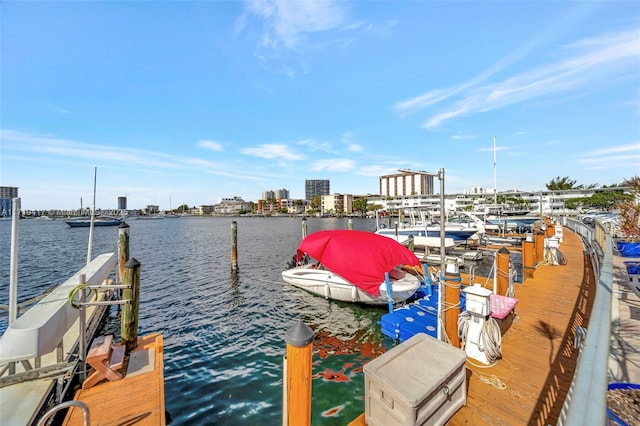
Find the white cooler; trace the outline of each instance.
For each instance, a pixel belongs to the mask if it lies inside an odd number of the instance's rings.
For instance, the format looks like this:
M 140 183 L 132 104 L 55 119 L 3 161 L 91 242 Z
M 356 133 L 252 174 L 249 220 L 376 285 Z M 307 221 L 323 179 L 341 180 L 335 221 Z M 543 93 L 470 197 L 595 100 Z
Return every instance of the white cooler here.
M 457 410 L 466 404 L 467 393 L 465 360 L 467 354 L 462 350 L 440 341 L 424 333 L 419 333 L 373 360 L 364 365 L 365 385 L 365 421 L 368 426 L 444 425 Z

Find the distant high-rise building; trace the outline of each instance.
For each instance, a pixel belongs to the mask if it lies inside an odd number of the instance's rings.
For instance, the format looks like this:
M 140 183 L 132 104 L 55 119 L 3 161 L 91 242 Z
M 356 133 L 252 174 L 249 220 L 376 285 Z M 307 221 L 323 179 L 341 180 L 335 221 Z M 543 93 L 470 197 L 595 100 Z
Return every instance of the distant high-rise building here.
M 408 170 L 397 174 L 380 176 L 380 195 L 385 197 L 421 195 L 429 195 L 434 193 L 433 176 L 425 172 L 417 171 L 415 172 Z
M 305 200 L 312 200 L 316 196 L 320 197 L 330 194 L 330 180 L 305 180 Z
M 263 192 L 262 195 L 262 200 L 274 200 L 289 199 L 290 195 L 290 193 L 288 189 L 284 189 L 268 190 Z
M 282 188 L 284 189 L 279 189 L 275 190 L 276 199 L 288 199 L 290 198 L 290 194 L 289 190 Z
M 121 196 L 119 197 L 118 198 L 118 210 L 126 210 L 127 208 L 127 197 L 125 196 Z
M 274 191 L 272 190 L 266 190 L 268 191 L 263 191 L 262 196 L 262 200 L 269 200 L 276 199 L 276 196 Z
M 0 217 L 9 217 L 12 215 L 13 203 L 13 199 L 18 197 L 18 187 L 6 187 L 2 186 L 0 189 Z

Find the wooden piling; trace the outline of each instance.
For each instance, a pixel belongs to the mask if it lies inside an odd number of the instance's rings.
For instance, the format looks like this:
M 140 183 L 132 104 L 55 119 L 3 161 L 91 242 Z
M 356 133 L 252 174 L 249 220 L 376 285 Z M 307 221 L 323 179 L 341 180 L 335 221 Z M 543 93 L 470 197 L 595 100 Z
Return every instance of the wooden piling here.
M 444 314 L 445 330 L 451 345 L 457 348 L 460 348 L 460 341 L 458 333 L 458 319 L 460 312 L 460 292 L 461 278 L 456 264 L 448 264 L 444 274 L 444 306 L 445 310 Z M 447 270 L 450 266 L 453 270 Z
M 130 229 L 129 225 L 124 222 L 118 226 L 119 235 L 118 240 L 118 278 L 117 282 L 121 283 L 123 279 L 125 265 L 129 258 L 130 253 L 129 248 L 129 233 Z
M 139 305 L 140 283 L 140 271 L 141 265 L 135 258 L 131 258 L 124 266 L 123 285 L 129 285 L 130 289 L 124 289 L 122 294 L 123 300 L 129 300 L 130 303 L 122 305 L 121 316 L 121 342 L 126 345 L 126 351 L 129 352 L 136 347 L 138 328 Z
M 407 248 L 411 251 L 413 252 L 415 247 L 414 238 L 414 236 L 413 235 L 409 235 L 408 240 L 408 244 Z
M 503 296 L 507 295 L 507 292 L 509 284 L 509 274 L 510 252 L 506 247 L 502 247 L 501 249 L 496 252 L 496 269 L 497 283 L 496 294 Z
M 353 220 L 354 219 L 350 218 L 348 220 L 348 228 L 349 230 L 353 230 Z
M 302 239 L 304 240 L 307 236 L 307 222 L 306 218 L 302 218 L 301 222 L 302 230 Z
M 238 271 L 238 264 L 237 241 L 237 223 L 234 219 L 231 224 L 231 246 L 232 250 L 231 255 L 231 267 L 232 271 Z
M 523 269 L 523 282 L 529 278 L 533 278 L 535 269 L 534 270 L 535 262 L 535 244 L 532 238 L 529 241 L 530 233 L 527 239 L 523 242 L 522 257 L 523 261 L 522 265 Z
M 554 224 L 550 221 L 550 222 L 546 229 L 546 234 L 545 232 L 546 237 L 551 237 L 555 235 L 555 228 Z
M 537 264 L 543 261 L 544 257 L 544 251 L 545 235 L 544 233 L 540 233 L 535 235 L 535 264 Z
M 285 387 L 284 391 L 285 399 L 285 410 L 283 424 L 289 426 L 307 426 L 311 424 L 312 365 L 313 339 L 314 335 L 312 329 L 300 320 L 288 330 L 285 337 L 286 344 L 286 354 Z

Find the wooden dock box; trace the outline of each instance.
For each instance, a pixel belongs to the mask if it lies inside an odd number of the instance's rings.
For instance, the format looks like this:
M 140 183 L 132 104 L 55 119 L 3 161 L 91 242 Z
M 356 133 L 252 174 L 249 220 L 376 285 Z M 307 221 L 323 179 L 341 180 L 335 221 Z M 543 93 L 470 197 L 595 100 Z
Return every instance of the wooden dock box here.
M 367 426 L 443 425 L 461 407 L 465 405 L 467 395 L 465 362 L 467 353 L 423 333 L 419 333 L 364 365 L 365 383 L 365 418 Z

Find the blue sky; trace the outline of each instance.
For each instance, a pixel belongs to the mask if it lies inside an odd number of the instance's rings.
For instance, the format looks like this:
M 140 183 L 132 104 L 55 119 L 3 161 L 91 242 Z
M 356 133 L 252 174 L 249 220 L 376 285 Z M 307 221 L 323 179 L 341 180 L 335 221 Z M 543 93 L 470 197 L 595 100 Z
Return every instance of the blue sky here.
M 0 186 L 18 186 L 24 209 L 75 208 L 92 199 L 94 166 L 98 168 L 97 208 L 115 208 L 118 196 L 127 196 L 129 207 L 215 204 L 219 198 L 238 196 L 255 202 L 265 190 L 287 188 L 293 198 L 304 198 L 304 179 L 330 179 L 332 193 L 378 194 L 378 177 L 405 168 L 435 172 L 444 167 L 447 193 L 461 192 L 468 187 L 494 187 L 493 140 L 496 136 L 497 189 L 540 190 L 555 176 L 568 176 L 581 184 L 610 184 L 640 174 L 640 2 L 634 1 L 495 1 L 452 2 L 411 1 L 306 2 L 266 1 L 199 1 L 29 2 L 5 1 L 0 4 Z

